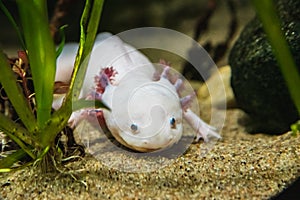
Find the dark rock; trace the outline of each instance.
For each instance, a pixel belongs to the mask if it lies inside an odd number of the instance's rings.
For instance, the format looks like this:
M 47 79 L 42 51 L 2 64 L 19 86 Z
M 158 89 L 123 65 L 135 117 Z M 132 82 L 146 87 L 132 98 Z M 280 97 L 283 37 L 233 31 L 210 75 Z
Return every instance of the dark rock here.
M 290 96 L 289 92 L 274 56 L 270 45 L 263 30 L 262 25 L 256 16 L 245 28 L 231 51 L 229 58 L 229 63 L 232 69 L 231 84 L 238 104 L 244 111 L 248 113 L 256 127 L 251 131 L 259 132 L 280 133 L 289 130 L 290 124 L 296 121 L 299 117 L 295 106 Z M 276 4 L 282 23 L 282 29 L 289 44 L 297 66 L 300 72 L 300 0 L 278 0 Z
M 289 186 L 289 187 L 285 189 L 280 193 L 276 196 L 273 197 L 269 200 L 278 200 L 295 199 L 300 199 L 300 195 L 298 191 L 299 191 L 300 185 L 300 178 L 299 178 L 294 182 Z

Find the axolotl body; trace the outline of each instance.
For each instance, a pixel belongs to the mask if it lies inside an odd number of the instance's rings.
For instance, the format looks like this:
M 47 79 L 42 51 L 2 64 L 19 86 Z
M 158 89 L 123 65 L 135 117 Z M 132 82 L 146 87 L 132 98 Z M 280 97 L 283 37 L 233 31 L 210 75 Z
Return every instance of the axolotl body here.
M 116 140 L 127 147 L 140 152 L 149 152 L 167 148 L 178 142 L 182 136 L 183 128 L 183 119 L 185 119 L 188 123 L 196 132 L 196 140 L 203 138 L 205 142 L 209 141 L 210 137 L 221 138 L 214 127 L 208 125 L 189 109 L 189 105 L 193 98 L 193 94 L 180 98 L 183 80 L 170 73 L 170 68 L 166 62 L 161 62 L 162 69 L 159 74 L 152 63 L 140 52 L 131 46 L 125 43 L 119 38 L 106 33 L 102 33 L 97 36 L 90 58 L 86 75 L 80 97 L 88 99 L 98 99 L 104 102 L 111 110 L 90 108 L 79 111 L 73 113 L 69 121 L 74 127 L 83 119 L 90 119 L 91 123 L 96 123 L 105 124 Z M 72 72 L 76 54 L 78 48 L 78 44 L 67 44 L 57 61 L 56 82 L 68 82 Z M 63 99 L 63 95 L 53 101 L 53 108 L 59 108 Z

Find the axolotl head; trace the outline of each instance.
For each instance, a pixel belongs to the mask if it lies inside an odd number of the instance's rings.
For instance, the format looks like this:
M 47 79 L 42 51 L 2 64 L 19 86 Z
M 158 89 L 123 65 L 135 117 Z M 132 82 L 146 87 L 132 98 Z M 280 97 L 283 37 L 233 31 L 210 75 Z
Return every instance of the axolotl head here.
M 106 123 L 112 134 L 119 142 L 129 148 L 142 152 L 150 152 L 166 148 L 171 146 L 179 141 L 182 135 L 182 110 L 179 97 L 173 84 L 171 84 L 166 78 L 162 78 L 158 81 L 151 81 L 140 84 L 139 80 L 131 79 L 116 86 L 108 86 L 105 93 L 103 95 L 103 101 L 107 103 L 111 108 L 111 111 L 105 111 L 104 115 Z

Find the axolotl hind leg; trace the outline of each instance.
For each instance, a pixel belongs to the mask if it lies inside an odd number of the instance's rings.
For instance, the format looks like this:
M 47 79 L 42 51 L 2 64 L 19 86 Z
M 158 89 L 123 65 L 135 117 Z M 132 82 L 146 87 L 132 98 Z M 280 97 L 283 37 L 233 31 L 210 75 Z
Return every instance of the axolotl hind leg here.
M 107 129 L 107 128 L 104 117 L 103 112 L 101 109 L 84 109 L 84 110 L 73 112 L 69 120 L 69 123 L 71 128 L 75 128 L 80 122 L 84 120 L 88 121 L 91 125 L 97 128 L 100 126 L 102 129 Z

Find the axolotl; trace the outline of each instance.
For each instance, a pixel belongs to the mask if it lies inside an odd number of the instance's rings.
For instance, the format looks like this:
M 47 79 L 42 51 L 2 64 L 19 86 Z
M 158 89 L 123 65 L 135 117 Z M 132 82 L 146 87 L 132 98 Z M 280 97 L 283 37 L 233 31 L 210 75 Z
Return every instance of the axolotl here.
M 88 108 L 73 113 L 68 122 L 74 127 L 83 119 L 88 119 L 93 124 L 100 122 L 100 126 L 104 124 L 119 143 L 131 149 L 141 152 L 150 152 L 170 147 L 178 142 L 182 136 L 183 128 L 183 118 L 195 131 L 195 140 L 199 141 L 201 137 L 205 142 L 209 141 L 211 137 L 219 139 L 221 137 L 215 128 L 207 124 L 189 108 L 190 104 L 193 99 L 194 94 L 183 97 L 179 96 L 183 83 L 182 79 L 170 73 L 170 66 L 165 62 L 161 62 L 162 70 L 159 72 L 145 55 L 119 38 L 108 33 L 102 33 L 97 36 L 90 58 L 80 97 L 88 99 L 98 99 L 104 102 L 111 110 L 103 109 Z M 62 52 L 57 61 L 57 67 L 55 81 L 65 83 L 69 81 L 72 72 L 76 54 L 79 45 L 74 43 L 72 44 L 66 44 Z M 63 95 L 54 99 L 53 107 L 57 109 L 60 106 L 63 99 Z

